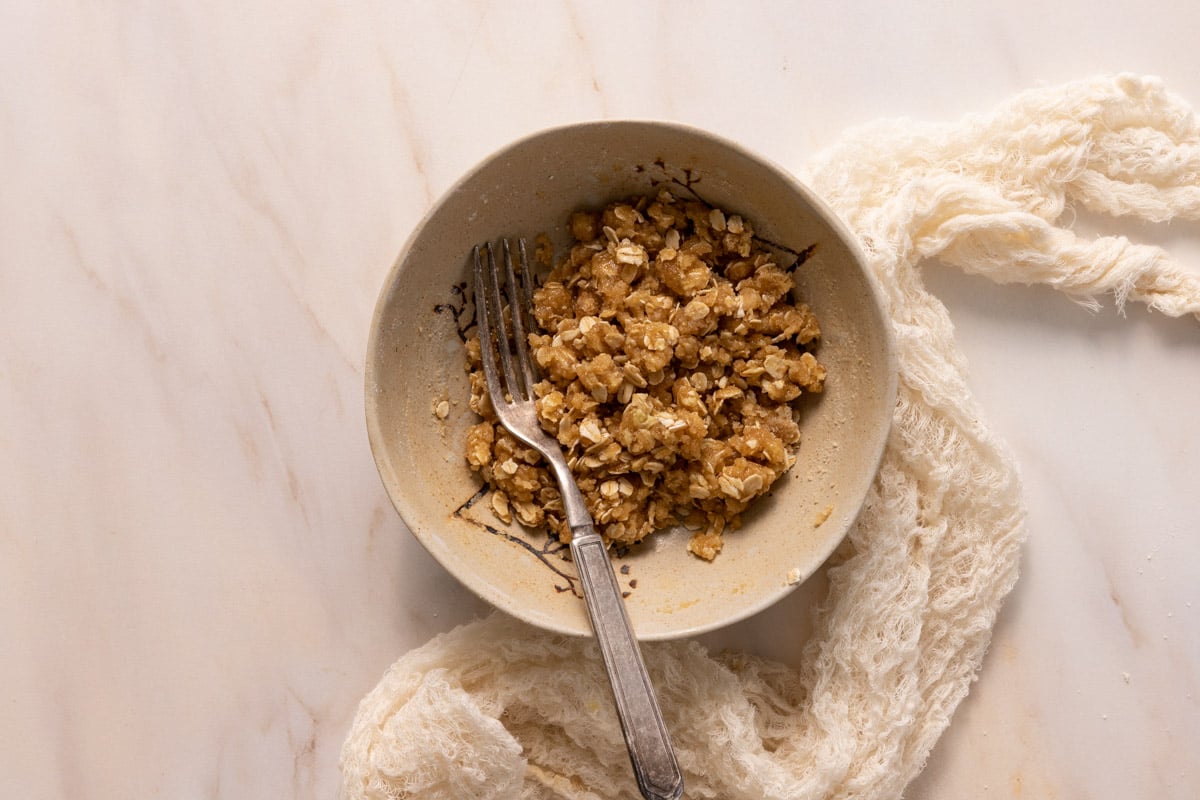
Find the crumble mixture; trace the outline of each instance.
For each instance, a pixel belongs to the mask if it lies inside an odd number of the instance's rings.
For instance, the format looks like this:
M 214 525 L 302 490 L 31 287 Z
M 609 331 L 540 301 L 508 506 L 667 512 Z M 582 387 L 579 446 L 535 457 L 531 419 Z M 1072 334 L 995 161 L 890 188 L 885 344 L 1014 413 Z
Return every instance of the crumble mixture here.
M 792 465 L 800 435 L 794 401 L 805 392 L 822 392 L 825 370 L 811 352 L 821 331 L 809 307 L 792 300 L 793 279 L 755 239 L 750 222 L 698 201 L 678 199 L 665 189 L 653 197 L 634 198 L 570 215 L 569 227 L 576 243 L 534 294 L 533 315 L 539 329 L 529 334 L 530 349 L 543 378 L 535 387 L 542 427 L 560 442 L 599 533 L 613 546 L 631 545 L 662 528 L 681 523 L 693 531 L 688 551 L 709 561 L 721 551 L 723 532 L 739 528 L 743 511 Z M 466 459 L 492 487 L 491 507 L 498 520 L 548 528 L 564 543 L 571 538 L 555 480 L 536 452 L 515 440 L 498 422 L 488 399 L 477 332 L 466 344 L 472 409 L 483 418 L 466 435 Z M 548 241 L 537 245 L 538 259 L 550 266 Z

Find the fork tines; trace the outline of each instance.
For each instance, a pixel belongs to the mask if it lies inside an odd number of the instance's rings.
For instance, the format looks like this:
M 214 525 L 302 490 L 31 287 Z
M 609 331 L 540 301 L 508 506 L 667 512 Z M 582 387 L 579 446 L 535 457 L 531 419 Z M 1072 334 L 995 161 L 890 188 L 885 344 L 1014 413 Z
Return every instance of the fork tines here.
M 512 402 L 533 400 L 534 371 L 528 350 L 528 332 L 533 328 L 530 313 L 532 305 L 533 281 L 524 238 L 520 238 L 517 245 L 521 281 L 518 282 L 509 241 L 503 238 L 501 245 L 504 268 L 503 277 L 498 269 L 494 246 L 490 243 L 474 247 L 475 302 L 480 336 L 481 355 L 489 392 L 495 405 L 508 394 Z M 507 303 L 507 315 L 501 287 L 503 281 Z M 499 370 L 496 363 L 496 353 L 499 353 Z M 487 265 L 485 269 L 483 253 L 485 249 Z M 499 383 L 502 374 L 505 386 Z

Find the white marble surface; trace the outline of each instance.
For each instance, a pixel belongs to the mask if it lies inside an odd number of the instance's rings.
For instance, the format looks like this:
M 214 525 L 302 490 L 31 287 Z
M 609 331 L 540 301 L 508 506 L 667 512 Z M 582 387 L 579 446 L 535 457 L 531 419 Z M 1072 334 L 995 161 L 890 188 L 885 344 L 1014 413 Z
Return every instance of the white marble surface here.
M 1192 0 L 894 4 L 881 2 L 733 3 L 137 3 L 6 2 L 0 6 L 0 705 L 0 798 L 331 797 L 336 790 L 338 751 L 357 702 L 398 655 L 484 610 L 421 550 L 387 504 L 368 451 L 362 415 L 362 360 L 374 295 L 403 240 L 431 201 L 476 160 L 514 137 L 553 123 L 601 117 L 665 117 L 710 128 L 794 167 L 848 125 L 887 115 L 949 120 L 1032 85 L 1124 70 L 1161 74 L 1174 89 L 1200 105 L 1199 8 Z M 1200 795 L 1200 420 L 1200 326 L 1134 309 L 1089 313 L 1046 289 L 1002 288 L 931 265 L 928 281 L 952 311 L 982 404 L 1021 459 L 1030 515 L 1022 578 L 1003 613 L 981 677 L 907 797 L 1194 798 Z M 815 585 L 755 619 L 707 639 L 794 661 Z M 1159 228 L 1116 224 L 1115 230 L 1169 245 L 1185 263 L 1200 271 L 1200 225 Z

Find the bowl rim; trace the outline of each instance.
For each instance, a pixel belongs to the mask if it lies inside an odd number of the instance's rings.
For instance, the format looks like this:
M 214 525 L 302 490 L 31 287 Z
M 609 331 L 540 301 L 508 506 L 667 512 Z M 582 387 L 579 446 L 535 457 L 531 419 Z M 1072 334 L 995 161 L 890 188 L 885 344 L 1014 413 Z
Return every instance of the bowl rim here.
M 591 637 L 590 626 L 583 631 L 531 617 L 501 601 L 496 593 L 459 573 L 457 565 L 448 564 L 436 544 L 436 538 L 420 534 L 409 521 L 419 516 L 402 492 L 392 492 L 384 475 L 384 434 L 380 421 L 375 362 L 382 334 L 384 313 L 410 253 L 428 223 L 459 190 L 487 168 L 510 153 L 540 139 L 583 129 L 624 128 L 653 128 L 670 130 L 707 140 L 775 173 L 793 191 L 800 196 L 845 245 L 864 276 L 871 301 L 882 321 L 880 335 L 886 384 L 880 393 L 880 401 L 889 411 L 874 448 L 863 461 L 870 464 L 870 478 L 853 516 L 841 536 L 829 540 L 825 547 L 815 549 L 817 568 L 803 580 L 789 584 L 734 613 L 703 624 L 636 636 L 641 641 L 672 640 L 712 632 L 749 619 L 785 599 L 825 564 L 846 536 L 863 510 L 869 490 L 881 466 L 894 421 L 899 383 L 895 330 L 880 282 L 868 263 L 857 236 L 821 197 L 780 164 L 726 137 L 686 123 L 648 118 L 587 119 L 539 128 L 490 151 L 444 189 L 414 225 L 381 283 L 371 316 L 365 357 L 364 380 L 364 410 L 369 445 L 383 489 L 411 535 L 464 587 L 499 610 L 540 628 L 567 635 Z

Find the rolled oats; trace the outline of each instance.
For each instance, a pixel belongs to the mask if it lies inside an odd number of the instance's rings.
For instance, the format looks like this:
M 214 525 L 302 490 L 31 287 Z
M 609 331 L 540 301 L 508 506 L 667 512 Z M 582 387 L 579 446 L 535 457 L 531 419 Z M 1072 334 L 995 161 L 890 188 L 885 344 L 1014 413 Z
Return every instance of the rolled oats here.
M 794 401 L 803 394 L 822 392 L 826 372 L 811 351 L 821 332 L 809 307 L 792 300 L 793 279 L 756 240 L 749 220 L 662 190 L 654 197 L 616 202 L 597 212 L 583 210 L 571 214 L 567 225 L 576 243 L 534 293 L 533 316 L 539 329 L 529 334 L 529 345 L 543 378 L 534 388 L 542 427 L 559 441 L 599 532 L 612 544 L 632 545 L 659 529 L 680 523 L 693 532 L 688 551 L 709 561 L 719 553 L 726 531 L 740 528 L 742 512 L 792 465 L 800 435 Z M 477 335 L 466 346 L 472 409 L 484 419 L 467 432 L 466 460 L 492 487 L 491 509 L 501 521 L 548 527 L 564 542 L 571 538 L 554 478 L 533 450 L 519 443 L 498 423 L 487 397 Z M 538 242 L 538 262 L 549 264 L 548 245 Z

